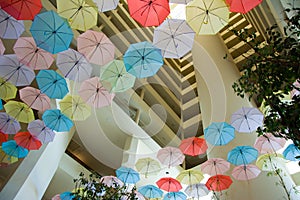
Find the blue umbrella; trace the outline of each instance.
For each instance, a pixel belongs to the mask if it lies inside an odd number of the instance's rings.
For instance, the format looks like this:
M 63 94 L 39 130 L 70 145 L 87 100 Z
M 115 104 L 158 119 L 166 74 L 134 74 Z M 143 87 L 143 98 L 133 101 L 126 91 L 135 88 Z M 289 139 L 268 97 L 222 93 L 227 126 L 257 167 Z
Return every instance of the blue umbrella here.
M 250 163 L 257 159 L 258 155 L 258 151 L 254 148 L 250 146 L 237 146 L 228 153 L 227 160 L 231 163 L 235 165 L 245 165 Z
M 40 70 L 36 77 L 36 79 L 38 86 L 42 93 L 44 93 L 51 98 L 61 99 L 69 92 L 67 84 L 65 78 L 60 75 L 56 72 L 52 70 Z
M 138 190 L 138 192 L 142 194 L 144 197 L 151 198 L 161 198 L 163 195 L 163 191 L 161 190 L 157 187 L 153 185 L 147 185 L 140 187 Z
M 187 198 L 187 196 L 182 192 L 170 192 L 166 194 L 165 193 L 163 200 L 186 200 Z
M 4 109 L 3 108 L 2 100 L 0 98 L 0 110 Z
M 59 16 L 57 13 L 51 10 L 46 12 L 41 13 L 35 16 L 34 20 L 31 26 L 30 31 L 38 47 L 39 47 L 53 54 L 55 54 L 68 49 L 73 38 L 73 33 L 67 21 Z
M 127 72 L 132 74 L 133 75 L 138 78 L 142 78 L 149 77 L 155 75 L 160 68 L 163 64 L 163 58 L 161 52 L 162 51 L 151 44 L 152 43 L 146 42 L 139 42 L 141 43 L 136 43 L 129 46 L 123 57 L 124 62 Z
M 28 152 L 29 152 L 28 149 L 25 148 L 18 145 L 17 144 L 15 140 L 10 140 L 6 142 L 3 142 L 2 145 L 2 149 L 7 155 L 19 158 L 23 158 L 27 156 Z
M 232 126 L 225 122 L 212 122 L 208 127 L 204 129 L 204 136 L 206 140 L 207 141 L 211 144 L 213 145 L 220 146 L 228 144 L 229 142 L 235 138 L 235 130 Z
M 130 168 L 125 167 L 121 167 L 116 170 L 117 179 L 118 178 L 125 183 L 130 183 L 134 184 L 140 180 L 139 173 L 134 170 Z
M 300 151 L 298 147 L 296 145 L 292 144 L 290 144 L 290 146 L 289 144 L 283 152 L 283 155 L 285 159 L 292 161 L 295 161 L 300 160 L 300 157 L 299 158 L 295 158 L 299 156 L 300 156 Z
M 42 119 L 47 127 L 55 131 L 60 132 L 64 132 L 71 131 L 69 130 L 73 127 L 73 123 L 68 117 L 61 113 L 61 111 L 57 109 L 53 109 L 51 110 L 47 110 L 43 113 L 42 118 Z
M 60 199 L 63 200 L 71 200 L 75 198 L 75 195 L 72 193 L 68 191 L 64 192 L 60 194 Z

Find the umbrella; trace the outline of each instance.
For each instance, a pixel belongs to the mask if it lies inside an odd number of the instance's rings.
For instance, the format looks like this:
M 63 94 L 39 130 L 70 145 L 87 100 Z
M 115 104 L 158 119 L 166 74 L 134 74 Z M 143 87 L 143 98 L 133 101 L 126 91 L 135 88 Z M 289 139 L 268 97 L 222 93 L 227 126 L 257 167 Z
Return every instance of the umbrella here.
M 205 153 L 208 147 L 207 146 L 206 142 L 203 138 L 193 137 L 189 137 L 189 138 L 182 140 L 179 146 L 179 148 L 182 152 L 183 154 L 187 155 L 194 156 L 198 155 L 203 154 Z
M 58 68 L 62 73 L 65 77 L 78 82 L 81 82 L 89 78 L 90 78 L 92 71 L 92 67 L 85 58 L 82 54 L 72 49 L 68 49 L 68 50 L 58 53 L 56 61 L 56 64 Z
M 139 173 L 134 170 L 133 169 L 121 166 L 121 167 L 116 170 L 116 174 L 119 179 L 125 183 L 130 183 L 134 184 L 138 182 L 140 180 Z
M 296 161 L 300 160 L 299 155 L 300 157 L 300 151 L 298 147 L 294 144 L 289 144 L 285 149 L 283 152 L 283 155 L 285 159 L 292 161 Z
M 200 199 L 198 198 L 208 195 L 209 191 L 205 185 L 206 184 L 200 183 L 196 184 L 194 184 L 190 185 L 186 188 L 184 192 L 189 196 L 193 198 L 196 198 Z
M 182 192 L 170 192 L 166 194 L 165 193 L 163 200 L 186 200 L 187 196 Z
M 6 142 L 3 142 L 2 145 L 2 149 L 7 155 L 19 158 L 23 158 L 26 157 L 29 151 L 25 148 L 18 145 L 17 144 L 15 140 L 10 140 Z
M 60 194 L 60 199 L 63 200 L 73 200 L 75 196 L 72 192 L 67 191 Z
M 138 192 L 142 194 L 144 197 L 149 198 L 161 198 L 163 195 L 163 191 L 159 189 L 159 188 L 153 185 L 147 185 L 140 187 L 138 190 Z
M 0 76 L 6 81 L 8 81 L 16 86 L 26 86 L 31 84 L 35 77 L 35 75 L 34 71 L 25 65 L 19 62 L 16 55 L 14 54 L 10 54 L 8 55 L 0 55 Z
M 256 148 L 259 152 L 263 154 L 266 153 L 274 153 L 278 150 L 284 147 L 286 140 L 283 138 L 276 137 L 272 134 L 271 133 L 267 133 L 258 137 L 257 138 L 254 144 L 254 148 Z
M 67 84 L 65 79 L 56 72 L 52 70 L 40 70 L 36 77 L 36 79 L 38 86 L 42 93 L 45 93 L 48 97 L 52 98 L 61 99 L 69 92 Z
M 25 31 L 25 29 L 23 21 L 19 21 L 14 18 L 5 12 L 4 10 L 0 9 L 0 37 L 4 39 L 15 39 L 19 38 L 21 34 Z
M 15 86 L 12 84 L 4 80 L 0 77 L 0 98 L 5 100 L 14 99 L 16 96 L 17 90 L 16 86 Z
M 235 165 L 245 165 L 250 163 L 256 160 L 258 156 L 258 151 L 254 148 L 250 146 L 237 146 L 229 152 L 228 153 L 227 160 L 231 163 Z
M 53 109 L 51 110 L 47 110 L 43 113 L 42 118 L 42 119 L 47 127 L 55 131 L 60 132 L 64 132 L 71 131 L 69 130 L 73 127 L 73 123 L 68 117 L 61 113 L 61 111 L 57 109 Z
M 268 153 L 269 154 L 264 154 L 259 156 L 256 161 L 256 166 L 263 171 L 274 171 L 278 169 L 283 169 L 285 166 L 285 162 L 286 162 L 283 156 L 283 155 L 275 153 L 270 154 Z
M 104 87 L 102 85 L 100 81 L 99 77 L 95 77 L 91 78 L 82 82 L 79 90 L 78 93 L 81 97 L 87 104 L 97 108 L 105 107 L 106 106 L 111 105 L 113 99 L 115 95 L 114 93 L 109 93 L 109 91 Z
M 52 11 L 47 11 L 39 14 L 35 16 L 34 20 L 30 28 L 30 31 L 38 47 L 39 47 L 53 54 L 55 54 L 68 49 L 73 38 L 73 33 L 67 21 L 59 16 L 57 13 L 51 10 Z
M 100 79 L 103 85 L 111 92 L 123 92 L 129 89 L 130 88 L 132 88 L 135 82 L 135 77 L 127 72 L 125 67 L 123 61 L 115 60 L 109 63 L 101 68 Z
M 169 177 L 165 177 L 160 179 L 156 182 L 156 183 L 159 188 L 168 192 L 177 192 L 182 189 L 182 186 L 179 181 L 173 178 Z
M 187 4 L 193 0 L 169 0 L 170 3 L 183 4 Z
M 46 111 L 44 110 L 50 109 L 51 105 L 50 104 L 50 98 L 45 94 L 41 93 L 41 91 L 35 88 L 27 86 L 19 90 L 20 99 L 25 103 L 31 108 L 41 111 Z
M 105 0 L 93 0 L 97 5 L 99 13 L 100 12 L 104 12 L 109 11 L 115 9 L 116 9 L 117 6 L 119 2 L 119 0 L 113 0 L 109 1 Z
M 3 108 L 3 104 L 1 98 L 0 100 L 0 110 L 4 109 Z
M 127 1 L 130 14 L 130 16 L 138 22 L 144 27 L 149 26 L 157 26 L 161 24 L 166 18 L 169 14 L 170 12 L 169 1 L 167 0 L 129 0 Z
M 194 39 L 195 33 L 187 23 L 185 20 L 177 19 L 166 19 L 161 25 L 154 29 L 153 41 L 153 45 L 162 50 L 162 55 L 167 58 L 180 58 L 182 57 L 191 50 L 194 42 Z
M 3 55 L 5 51 L 5 47 L 1 39 L 0 40 L 0 55 Z
M 293 84 L 293 88 L 291 92 L 290 93 L 291 100 L 294 96 L 295 97 L 300 95 L 300 82 L 299 82 L 296 80 Z M 299 89 L 296 89 L 297 88 Z
M 28 132 L 18 132 L 14 137 L 14 139 L 18 145 L 25 148 L 29 150 L 38 150 L 42 145 L 41 141 L 39 140 Z
M 194 184 L 199 183 L 204 179 L 203 173 L 200 171 L 194 170 L 188 169 L 190 170 L 185 170 L 180 172 L 176 178 L 179 181 L 183 184 L 190 185 Z
M 123 187 L 124 183 L 121 180 L 114 176 L 103 176 L 102 178 L 101 176 L 100 182 L 104 184 L 109 187 Z
M 186 6 L 186 16 L 187 22 L 196 33 L 197 34 L 214 34 L 218 33 L 221 29 L 227 25 L 229 21 L 229 10 L 226 4 L 223 0 L 194 0 Z
M 10 116 L 6 113 L 4 112 L 0 112 L 0 130 L 2 133 L 9 134 L 16 134 L 21 128 L 20 124 L 17 120 Z
M 9 165 L 14 163 L 18 161 L 18 158 L 13 156 L 7 155 L 2 149 L 2 147 L 0 147 L 0 167 L 7 167 Z
M 217 174 L 223 174 L 229 170 L 230 168 L 230 163 L 225 160 L 221 158 L 211 158 L 201 164 L 201 170 L 202 172 L 210 175 L 213 176 Z
M 160 149 L 157 154 L 157 157 L 161 164 L 165 165 L 169 167 L 177 166 L 183 163 L 185 157 L 179 148 L 173 147 L 167 147 Z
M 57 1 L 57 13 L 62 17 L 67 19 L 71 27 L 71 28 L 76 29 L 83 31 L 85 31 L 91 28 L 97 24 L 97 21 L 98 13 L 96 5 L 90 0 L 66 0 L 62 1 Z
M 17 120 L 17 121 L 25 123 L 28 123 L 34 120 L 35 118 L 32 109 L 25 104 L 25 103 L 14 101 L 8 101 L 4 106 L 5 109 L 7 114 L 11 116 Z
M 163 64 L 163 58 L 159 49 L 155 47 L 150 43 L 146 41 L 145 42 L 141 42 L 133 44 L 131 44 L 125 53 L 123 57 L 124 62 L 126 69 L 126 71 L 138 78 L 143 78 L 150 77 L 156 74 L 157 72 Z
M 205 184 L 208 189 L 214 191 L 221 191 L 229 188 L 232 183 L 230 176 L 222 175 L 215 175 L 210 177 Z
M 232 176 L 237 180 L 243 180 L 241 181 L 253 179 L 257 177 L 260 173 L 261 171 L 256 165 L 250 164 L 248 165 L 241 165 L 234 167 L 234 169 L 232 171 Z
M 71 119 L 75 121 L 83 121 L 87 119 L 90 116 L 91 112 L 91 107 L 84 103 L 80 96 L 76 95 L 66 95 L 59 103 L 61 112 Z
M 150 175 L 155 175 L 159 173 L 161 169 L 159 162 L 149 157 L 145 158 L 142 158 L 138 159 L 135 165 L 135 166 L 137 170 L 140 174 L 145 174 L 145 178 L 147 178 L 149 174 Z
M 19 61 L 30 68 L 34 70 L 48 69 L 50 67 L 54 60 L 54 58 L 52 54 L 36 46 L 34 39 L 31 37 L 20 37 L 16 42 L 13 48 L 14 51 Z
M 226 0 L 226 2 L 229 6 L 230 12 L 236 12 L 240 13 L 245 14 L 257 6 L 261 3 L 262 3 L 262 0 L 250 0 L 252 1 L 246 0 Z
M 8 141 L 8 134 L 2 133 L 0 130 L 0 147 L 2 143 Z
M 47 143 L 52 142 L 55 136 L 55 134 L 50 128 L 46 127 L 46 126 L 42 120 L 37 119 L 29 123 L 27 129 L 30 133 L 32 135 L 38 139 L 43 143 Z
M 220 146 L 228 144 L 231 141 L 235 138 L 235 130 L 232 126 L 225 122 L 212 122 L 208 127 L 204 129 L 204 136 L 206 140 L 207 141 L 211 144 L 216 146 Z
M 100 65 L 104 65 L 108 63 L 114 59 L 115 47 L 113 43 L 110 40 L 104 33 L 91 30 L 87 30 L 87 31 L 83 33 L 77 37 L 77 48 L 79 52 L 83 54 L 90 63 L 92 63 Z M 110 1 L 105 1 L 108 2 Z
M 264 117 L 262 113 L 256 108 L 246 107 L 242 107 L 242 108 L 232 114 L 230 124 L 234 127 L 236 131 L 241 132 L 251 133 L 251 132 L 256 130 L 259 127 L 263 125 L 263 121 Z

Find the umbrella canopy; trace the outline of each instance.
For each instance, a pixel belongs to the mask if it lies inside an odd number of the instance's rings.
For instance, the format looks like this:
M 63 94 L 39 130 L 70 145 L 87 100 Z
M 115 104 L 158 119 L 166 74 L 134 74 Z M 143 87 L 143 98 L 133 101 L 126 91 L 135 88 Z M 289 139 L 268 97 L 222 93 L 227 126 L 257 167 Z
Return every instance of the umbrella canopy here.
M 130 183 L 134 184 L 138 182 L 140 180 L 139 173 L 134 170 L 133 169 L 121 166 L 121 167 L 116 170 L 116 174 L 119 179 L 125 183 Z
M 170 3 L 183 4 L 187 4 L 193 0 L 169 0 Z
M 50 109 L 51 105 L 50 104 L 50 99 L 46 94 L 42 94 L 41 91 L 35 88 L 28 86 L 19 90 L 20 99 L 25 103 L 31 108 L 41 111 L 46 111 L 44 110 Z
M 194 198 L 198 198 L 199 199 L 201 197 L 208 195 L 209 191 L 205 185 L 206 184 L 200 183 L 196 184 L 194 184 L 190 185 L 186 188 L 184 192 L 190 197 Z
M 29 152 L 28 149 L 25 148 L 18 145 L 17 144 L 15 140 L 10 140 L 6 142 L 3 142 L 2 145 L 2 149 L 7 155 L 19 158 L 23 158 L 27 156 L 28 152 Z
M 159 188 L 168 192 L 177 192 L 182 189 L 182 186 L 179 181 L 173 178 L 169 177 L 165 177 L 160 179 L 156 182 L 156 183 Z
M 188 169 L 190 170 L 185 170 L 180 172 L 176 178 L 176 179 L 181 182 L 180 183 L 188 185 L 197 184 L 195 183 L 200 183 L 204 178 L 203 173 L 199 171 L 195 170 Z
M 9 54 L 7 55 L 0 55 L 0 76 L 6 81 L 8 81 L 16 86 L 26 86 L 31 84 L 35 77 L 35 75 L 34 71 L 25 65 L 19 62 L 16 55 L 14 54 Z
M 38 150 L 42 145 L 41 141 L 32 135 L 28 132 L 18 132 L 14 137 L 14 139 L 18 145 L 23 147 L 29 150 Z
M 51 110 L 47 110 L 43 113 L 42 118 L 46 126 L 55 131 L 60 132 L 64 132 L 71 131 L 69 130 L 73 127 L 73 123 L 68 117 L 61 113 L 61 111 L 57 109 L 53 109 Z
M 2 143 L 8 141 L 8 134 L 6 134 L 0 131 L 0 147 Z
M 294 87 L 290 93 L 291 100 L 294 96 L 295 97 L 300 95 L 300 89 L 299 91 L 300 86 L 300 82 L 298 82 L 297 80 L 293 83 L 293 87 Z M 299 89 L 296 89 L 297 88 Z
M 21 128 L 20 124 L 17 120 L 10 116 L 6 113 L 4 112 L 0 112 L 0 130 L 2 133 L 9 134 L 16 134 Z
M 47 143 L 52 142 L 55 136 L 55 134 L 50 128 L 46 127 L 46 126 L 42 120 L 37 119 L 29 123 L 27 129 L 30 133 L 31 135 L 35 137 L 43 143 Z
M 226 0 L 226 2 L 229 6 L 230 12 L 236 12 L 240 13 L 245 14 L 257 6 L 261 3 L 262 3 L 262 0 L 250 0 L 252 1 L 246 0 Z
M 23 21 L 19 21 L 14 18 L 5 12 L 4 10 L 0 9 L 0 37 L 4 39 L 15 39 L 19 38 L 21 34 L 25 31 L 25 29 Z
M 231 180 L 230 176 L 222 175 L 217 175 L 210 177 L 205 184 L 208 189 L 212 191 L 220 191 L 228 189 L 232 183 L 232 178 Z
M 267 133 L 258 137 L 257 138 L 254 144 L 254 148 L 256 148 L 259 152 L 263 154 L 268 153 L 274 153 L 278 150 L 284 147 L 286 140 L 283 138 L 276 137 L 271 133 Z
M 8 155 L 3 151 L 1 145 L 0 148 L 0 167 L 6 167 L 11 164 L 12 164 L 18 161 L 18 158 L 13 156 Z
M 174 166 L 178 166 L 178 165 L 182 164 L 185 158 L 184 154 L 183 154 L 179 148 L 173 147 L 167 147 L 160 149 L 157 154 L 157 157 L 161 164 L 168 166 L 169 168 Z
M 256 160 L 258 156 L 258 151 L 254 148 L 250 146 L 238 146 L 228 152 L 227 159 L 229 162 L 235 165 L 245 165 L 250 163 Z
M 0 78 L 0 98 L 5 100 L 14 99 L 16 96 L 17 90 L 16 86 L 15 86 L 7 81 L 3 80 L 5 79 Z
M 263 171 L 274 171 L 278 169 L 283 169 L 285 166 L 285 162 L 286 162 L 283 156 L 283 155 L 275 153 L 269 154 L 270 153 L 261 155 L 257 158 L 256 165 L 260 169 Z
M 0 100 L 0 110 L 4 109 L 3 108 L 3 104 L 1 98 Z
M 254 131 L 259 127 L 263 125 L 263 121 L 264 117 L 262 113 L 256 108 L 246 107 L 242 107 L 242 108 L 232 114 L 230 124 L 234 127 L 236 131 L 241 132 L 250 133 Z
M 100 79 L 103 85 L 111 92 L 123 92 L 129 89 L 130 88 L 132 88 L 135 82 L 135 77 L 127 72 L 124 64 L 123 61 L 115 60 L 109 63 L 101 68 L 100 77 Z
M 117 6 L 119 2 L 119 0 L 113 0 L 109 1 L 105 0 L 93 0 L 97 5 L 99 13 L 100 12 L 104 12 L 109 11 L 115 9 L 116 9 Z
M 283 155 L 285 159 L 292 161 L 298 161 L 300 160 L 299 155 L 300 157 L 300 151 L 298 147 L 294 144 L 291 144 L 287 146 L 283 152 Z
M 50 67 L 54 60 L 54 58 L 52 54 L 36 46 L 34 39 L 31 37 L 20 37 L 16 42 L 13 48 L 14 51 L 19 61 L 30 68 L 34 70 L 48 69 Z
M 144 197 L 149 198 L 161 198 L 163 195 L 163 191 L 159 189 L 159 188 L 153 185 L 147 185 L 140 187 L 138 190 L 138 192 L 142 194 Z
M 165 193 L 163 200 L 186 200 L 187 198 L 187 196 L 182 192 L 170 192 L 166 194 Z
M 114 176 L 103 176 L 102 178 L 101 176 L 100 182 L 108 186 L 109 187 L 122 187 L 124 184 L 121 180 Z
M 210 34 L 214 34 L 218 33 L 221 29 L 227 25 L 229 21 L 229 10 L 226 4 L 223 0 L 194 0 L 186 6 L 186 16 L 187 22 L 196 33 L 197 34 L 206 34 L 204 35 Z
M 218 146 L 226 145 L 227 144 L 235 138 L 235 130 L 232 126 L 225 122 L 212 122 L 208 127 L 204 129 L 204 136 L 206 141 L 213 145 Z
M 52 11 L 47 11 L 36 15 L 30 29 L 30 31 L 38 47 L 39 47 L 53 54 L 55 54 L 68 49 L 73 38 L 73 33 L 67 21 L 59 16 L 57 13 L 51 10 Z
M 7 114 L 16 119 L 17 121 L 25 123 L 28 123 L 34 120 L 35 118 L 32 109 L 25 104 L 25 103 L 14 101 L 8 101 L 4 106 L 5 109 Z
M 5 47 L 1 39 L 0 40 L 0 55 L 3 55 L 5 51 Z
M 74 200 L 72 199 L 76 196 L 73 194 L 72 193 L 72 192 L 67 191 L 60 194 L 60 200 Z
M 140 174 L 144 174 L 146 179 L 148 176 L 149 175 L 155 175 L 159 173 L 161 169 L 159 162 L 149 157 L 145 158 L 141 158 L 136 162 L 135 166 L 137 170 Z
M 205 139 L 196 137 L 190 137 L 186 139 L 184 139 L 182 140 L 179 146 L 179 148 L 182 152 L 183 154 L 187 155 L 194 156 L 198 155 L 203 154 L 205 153 L 208 147 L 206 143 Z
M 212 176 L 219 174 L 224 174 L 226 172 L 230 169 L 230 163 L 227 161 L 221 158 L 211 158 L 201 164 L 201 171 L 204 173 L 208 174 Z
M 166 18 L 169 14 L 170 12 L 169 1 L 167 0 L 129 0 L 127 1 L 129 9 L 130 15 L 130 16 L 138 22 L 143 26 L 145 27 L 150 26 L 157 26 L 161 24 Z
M 257 177 L 261 172 L 261 171 L 256 165 L 250 164 L 248 165 L 241 165 L 234 167 L 234 169 L 232 171 L 232 176 L 237 180 L 243 180 L 241 181 L 253 179 Z
M 36 79 L 38 86 L 42 93 L 45 93 L 48 97 L 57 99 L 61 99 L 69 92 L 67 84 L 65 78 L 60 75 L 56 72 L 52 70 L 40 70 L 36 77 Z
M 163 51 L 162 52 L 163 57 L 170 58 L 180 58 L 182 57 L 191 50 L 194 42 L 194 39 L 195 33 L 187 23 L 185 20 L 177 19 L 166 19 L 161 25 L 154 29 L 153 42 L 154 46 L 155 46 Z

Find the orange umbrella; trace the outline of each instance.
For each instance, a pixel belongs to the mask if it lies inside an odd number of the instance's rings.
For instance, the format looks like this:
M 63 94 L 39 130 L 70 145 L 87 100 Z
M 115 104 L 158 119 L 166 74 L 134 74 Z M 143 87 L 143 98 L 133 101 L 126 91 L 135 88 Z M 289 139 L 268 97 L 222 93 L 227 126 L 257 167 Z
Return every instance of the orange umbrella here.
M 169 177 L 165 177 L 160 179 L 156 182 L 156 183 L 159 188 L 168 192 L 177 192 L 182 189 L 182 186 L 179 181 L 173 178 Z
M 217 175 L 210 177 L 205 184 L 208 189 L 214 191 L 220 191 L 228 189 L 232 183 L 232 178 L 231 180 L 230 176 L 222 175 Z
M 179 148 L 183 153 L 183 154 L 188 155 L 194 156 L 202 154 L 206 151 L 208 147 L 206 143 L 205 139 L 196 137 L 192 137 L 182 140 L 180 145 Z
M 23 147 L 29 150 L 38 150 L 41 146 L 42 144 L 40 140 L 39 140 L 28 132 L 18 132 L 14 137 L 14 139 L 18 145 Z

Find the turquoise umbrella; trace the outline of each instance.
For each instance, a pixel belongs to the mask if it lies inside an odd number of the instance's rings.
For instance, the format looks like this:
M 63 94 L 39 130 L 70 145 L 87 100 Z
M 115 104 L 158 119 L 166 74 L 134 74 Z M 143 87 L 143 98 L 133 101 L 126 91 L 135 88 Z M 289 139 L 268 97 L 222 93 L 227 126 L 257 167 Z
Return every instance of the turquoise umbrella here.
M 283 155 L 285 159 L 292 161 L 299 161 L 300 159 L 300 152 L 299 148 L 295 145 L 293 144 L 291 144 L 287 146 L 283 152 Z
M 123 166 L 119 168 L 116 171 L 117 178 L 118 178 L 125 183 L 130 183 L 134 184 L 138 182 L 140 179 L 139 173 L 134 170 L 130 168 L 124 167 Z
M 62 193 L 58 196 L 60 196 L 60 200 L 71 200 L 75 198 L 75 195 L 68 191 Z
M 26 157 L 29 151 L 25 148 L 18 145 L 17 144 L 15 140 L 10 140 L 6 142 L 3 142 L 2 145 L 2 149 L 7 155 L 19 158 L 23 158 Z
M 235 130 L 232 126 L 225 122 L 212 122 L 208 127 L 204 129 L 204 134 L 205 140 L 209 142 L 211 144 L 216 146 L 220 146 L 228 144 L 229 142 L 235 138 Z
M 47 110 L 43 113 L 42 118 L 42 119 L 47 127 L 55 131 L 60 132 L 64 132 L 71 131 L 69 130 L 73 127 L 73 123 L 68 117 L 61 113 L 61 111 L 57 109 L 53 109 L 51 110 Z
M 4 109 L 3 108 L 2 100 L 0 98 L 0 110 Z
M 257 159 L 258 155 L 258 150 L 250 146 L 237 146 L 228 153 L 227 160 L 231 163 L 235 165 L 245 165 L 249 164 Z
M 159 189 L 159 188 L 153 185 L 147 185 L 140 187 L 138 190 L 138 192 L 142 194 L 144 197 L 149 198 L 161 198 L 163 195 L 163 191 Z
M 182 192 L 170 192 L 166 194 L 165 193 L 163 200 L 186 200 L 187 198 L 187 196 Z

